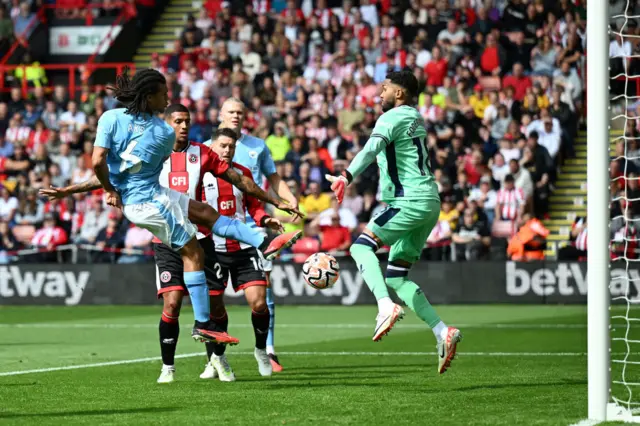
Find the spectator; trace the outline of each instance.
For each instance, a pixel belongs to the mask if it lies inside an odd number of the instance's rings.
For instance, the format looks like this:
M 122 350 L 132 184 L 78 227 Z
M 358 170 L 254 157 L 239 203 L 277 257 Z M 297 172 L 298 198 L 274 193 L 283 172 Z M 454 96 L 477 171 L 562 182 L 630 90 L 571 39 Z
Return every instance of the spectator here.
M 113 251 L 124 247 L 124 239 L 119 226 L 118 215 L 114 212 L 110 212 L 107 217 L 108 217 L 106 226 L 99 231 L 95 239 L 95 246 L 102 251 L 97 257 L 96 262 L 110 262 L 117 258 L 117 253 Z
M 532 71 L 534 75 L 542 75 L 552 77 L 556 68 L 556 59 L 558 54 L 557 49 L 552 43 L 551 38 L 547 35 L 543 36 L 538 45 L 531 52 Z
M 487 255 L 491 240 L 489 229 L 475 216 L 475 212 L 470 208 L 466 208 L 464 212 L 462 220 L 455 232 L 452 235 L 452 240 L 455 244 L 456 260 L 477 260 Z
M 552 159 L 556 159 L 557 156 L 560 150 L 561 138 L 561 128 L 558 120 L 548 115 L 546 111 L 546 116 L 539 120 L 534 120 L 527 128 L 527 133 L 535 131 L 539 134 L 538 143 L 546 148 Z
M 509 172 L 514 178 L 514 184 L 516 189 L 522 190 L 525 200 L 529 200 L 533 195 L 534 189 L 534 185 L 532 180 L 531 175 L 527 169 L 521 168 L 519 163 L 517 159 L 512 159 L 509 163 Z
M 274 161 L 281 161 L 285 159 L 286 155 L 291 148 L 290 142 L 288 137 L 285 133 L 286 129 L 286 125 L 280 122 L 275 124 L 274 129 L 274 134 L 271 135 L 264 141 L 271 152 Z
M 72 174 L 71 183 L 76 184 L 82 183 L 90 179 L 93 175 L 93 170 L 87 166 L 85 157 L 81 156 L 77 158 L 77 165 Z
M 317 182 L 310 182 L 308 190 L 309 195 L 303 198 L 301 205 L 306 209 L 308 219 L 312 220 L 322 212 L 331 208 L 331 197 L 326 193 L 322 193 L 320 184 Z
M 350 185 L 346 190 L 342 205 L 343 208 L 353 213 L 357 218 L 363 212 L 364 206 L 364 197 L 358 194 L 357 189 L 355 185 Z
M 15 75 L 18 80 L 25 78 L 28 84 L 34 87 L 41 87 L 47 84 L 48 82 L 45 71 L 38 61 L 32 61 L 31 57 L 29 53 L 25 53 L 21 64 L 26 68 L 17 68 L 15 71 Z
M 151 249 L 151 242 L 154 236 L 147 230 L 131 225 L 126 233 L 125 240 L 125 248 L 117 263 L 120 264 L 130 264 L 147 262 L 150 257 L 148 253 Z
M 501 188 L 497 194 L 495 208 L 495 218 L 493 230 L 493 235 L 497 237 L 506 237 L 511 235 L 515 232 L 517 224 L 524 212 L 526 205 L 526 200 L 523 191 L 515 187 L 515 180 L 512 174 L 508 174 L 505 178 Z
M 321 226 L 328 226 L 332 224 L 332 219 L 333 215 L 338 214 L 340 221 L 340 225 L 346 228 L 351 232 L 357 229 L 358 223 L 356 216 L 353 212 L 344 206 L 338 204 L 336 199 L 332 197 L 329 208 L 323 211 L 317 216 L 319 221 L 318 224 Z
M 510 239 L 507 251 L 509 258 L 514 261 L 544 260 L 544 251 L 546 248 L 546 240 L 550 232 L 544 226 L 539 220 L 526 213 L 524 213 L 520 221 L 520 227 L 516 235 Z
M 580 104 L 582 99 L 583 87 L 582 83 L 575 69 L 571 67 L 569 61 L 563 61 L 560 69 L 556 69 L 553 76 L 555 85 L 559 85 L 565 88 L 565 91 L 570 98 L 573 104 Z
M 513 98 L 518 101 L 522 101 L 524 98 L 528 89 L 532 87 L 532 82 L 530 78 L 524 74 L 524 66 L 520 63 L 515 63 L 512 68 L 512 74 L 504 77 L 502 83 L 503 87 L 508 87 L 510 86 L 514 88 L 514 93 Z
M 538 133 L 532 130 L 527 139 L 527 143 L 520 161 L 520 165 L 529 171 L 535 186 L 534 191 L 534 202 L 535 216 L 540 217 L 544 216 L 548 210 L 549 185 L 552 181 L 553 167 L 553 162 L 546 148 L 538 144 Z
M 37 198 L 36 190 L 32 188 L 27 191 L 25 195 L 21 195 L 19 201 L 19 206 L 14 218 L 15 223 L 19 225 L 29 225 L 36 226 L 42 223 L 44 218 L 44 205 Z
M 9 251 L 16 251 L 19 247 L 19 243 L 15 237 L 10 226 L 8 221 L 4 220 L 0 220 L 0 263 L 7 263 L 6 252 Z
M 304 220 L 298 216 L 294 216 L 286 212 L 279 210 L 275 210 L 273 214 L 283 225 L 285 232 L 302 231 L 304 230 Z M 286 183 L 291 191 L 299 200 L 299 208 L 302 213 L 306 215 L 307 212 L 300 194 L 300 189 L 298 183 L 294 180 L 289 179 Z
M 28 40 L 32 33 L 35 28 L 36 18 L 35 14 L 31 13 L 30 6 L 28 2 L 24 2 L 20 4 L 20 11 L 18 15 L 14 21 L 14 29 L 16 37 L 26 40 Z
M 576 217 L 571 229 L 570 236 L 571 244 L 567 246 L 563 247 L 558 250 L 558 259 L 562 261 L 571 261 L 586 260 L 587 256 L 588 239 L 587 218 L 585 217 Z
M 479 208 L 483 210 L 488 220 L 488 225 L 492 226 L 495 216 L 495 209 L 497 201 L 497 195 L 495 190 L 491 187 L 492 183 L 491 178 L 487 176 L 481 178 L 479 187 L 472 190 L 467 200 L 477 202 Z
M 44 249 L 50 252 L 46 253 L 42 253 L 39 261 L 48 262 L 56 262 L 56 257 L 54 250 L 59 246 L 68 243 L 68 237 L 66 232 L 59 225 L 58 227 L 56 219 L 52 214 L 48 214 L 43 217 L 43 227 L 37 230 L 31 240 L 31 246 L 34 248 Z
M 324 252 L 334 253 L 347 251 L 352 242 L 351 236 L 348 228 L 340 224 L 341 220 L 340 216 L 337 212 L 333 211 L 330 215 L 326 215 L 330 222 L 329 224 L 321 224 L 322 216 L 317 216 L 311 223 L 311 227 L 319 230 L 320 244 L 320 250 Z
M 66 125 L 71 127 L 74 131 L 79 131 L 83 130 L 87 120 L 84 112 L 78 110 L 77 102 L 73 101 L 69 101 L 67 105 L 67 111 L 61 114 L 59 118 L 59 124 L 62 126 Z
M 0 134 L 0 158 L 8 158 L 12 156 L 14 152 L 14 144 L 9 141 L 5 140 L 4 134 Z
M 83 225 L 79 236 L 76 242 L 88 244 L 94 244 L 100 231 L 106 227 L 109 215 L 108 211 L 106 211 L 103 205 L 102 199 L 98 197 L 94 197 L 88 201 L 90 206 L 84 215 Z
M 11 223 L 13 220 L 18 208 L 18 199 L 10 194 L 9 190 L 4 186 L 0 186 L 0 219 L 4 222 Z
M 4 53 L 7 49 L 10 42 L 14 35 L 13 22 L 7 14 L 6 10 L 3 5 L 0 9 L 0 51 Z

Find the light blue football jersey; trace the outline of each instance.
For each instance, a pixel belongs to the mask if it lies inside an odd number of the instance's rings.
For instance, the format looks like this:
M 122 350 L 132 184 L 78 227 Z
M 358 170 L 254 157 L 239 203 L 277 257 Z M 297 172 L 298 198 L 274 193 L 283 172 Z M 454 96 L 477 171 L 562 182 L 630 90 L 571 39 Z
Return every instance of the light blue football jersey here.
M 109 150 L 107 161 L 109 172 L 109 180 L 120 194 L 124 205 L 140 204 L 152 201 L 159 188 L 159 178 L 165 159 L 171 154 L 175 140 L 175 133 L 171 126 L 158 117 L 145 114 L 134 116 L 126 113 L 124 108 L 106 111 L 99 120 L 95 145 Z

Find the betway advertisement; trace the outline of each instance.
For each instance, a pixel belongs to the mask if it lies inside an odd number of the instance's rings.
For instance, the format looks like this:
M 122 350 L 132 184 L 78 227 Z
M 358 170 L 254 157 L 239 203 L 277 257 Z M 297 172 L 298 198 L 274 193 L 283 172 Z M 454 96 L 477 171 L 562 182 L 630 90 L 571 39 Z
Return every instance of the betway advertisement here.
M 422 289 L 433 304 L 514 303 L 586 303 L 587 287 L 586 263 L 554 262 L 538 262 L 526 263 L 504 262 L 431 263 L 423 262 L 415 265 L 410 276 Z M 0 265 L 0 305 L 34 305 L 151 304 L 158 303 L 156 296 L 155 268 L 153 264 L 127 265 L 96 264 L 90 265 L 29 264 Z M 332 304 L 339 305 L 374 304 L 375 300 L 352 261 L 341 260 L 341 277 L 333 288 L 321 291 L 308 286 L 303 279 L 300 264 L 275 264 L 271 277 L 272 288 L 278 304 Z M 601 284 L 609 286 L 613 303 L 622 303 L 627 298 L 640 301 L 640 268 L 620 262 L 611 265 L 611 280 Z M 228 304 L 245 304 L 243 293 L 234 293 L 230 287 L 226 293 Z

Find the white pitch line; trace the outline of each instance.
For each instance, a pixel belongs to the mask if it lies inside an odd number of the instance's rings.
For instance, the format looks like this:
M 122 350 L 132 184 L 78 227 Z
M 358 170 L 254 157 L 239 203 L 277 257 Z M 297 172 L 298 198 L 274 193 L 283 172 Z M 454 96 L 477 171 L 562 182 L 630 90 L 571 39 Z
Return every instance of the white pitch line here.
M 77 365 L 5 372 L 1 372 L 0 377 L 70 370 L 131 364 L 148 362 L 161 360 L 161 357 L 148 357 L 143 358 Z M 288 352 L 278 352 L 279 355 L 290 356 L 426 356 L 432 356 L 437 354 L 434 352 L 353 352 L 313 352 L 296 351 Z M 579 352 L 560 352 L 556 353 L 550 352 L 464 352 L 457 355 L 464 357 L 468 356 L 489 357 L 582 357 L 587 355 L 587 353 Z M 188 353 L 176 355 L 176 358 L 187 358 L 207 355 L 203 352 Z M 233 355 L 254 355 L 254 352 L 232 351 L 227 352 Z
M 603 423 L 602 422 L 595 420 L 584 419 L 576 423 L 569 426 L 595 426 L 601 423 Z
M 124 323 L 76 323 L 55 322 L 51 323 L 0 323 L 0 328 L 41 328 L 58 329 L 73 328 L 84 329 L 82 328 L 109 329 L 142 328 L 158 328 L 157 324 L 147 323 L 130 324 Z M 457 327 L 467 329 L 471 328 L 486 329 L 585 329 L 587 324 L 456 324 Z M 321 324 L 282 324 L 278 323 L 277 328 L 298 328 L 303 329 L 307 328 L 312 329 L 322 328 L 353 329 L 369 329 L 373 325 L 369 323 L 347 323 L 329 324 L 325 323 Z M 400 324 L 396 327 L 400 329 L 426 329 L 425 324 Z M 251 324 L 232 324 L 232 328 L 253 328 Z M 188 325 L 184 325 L 183 328 L 192 328 Z

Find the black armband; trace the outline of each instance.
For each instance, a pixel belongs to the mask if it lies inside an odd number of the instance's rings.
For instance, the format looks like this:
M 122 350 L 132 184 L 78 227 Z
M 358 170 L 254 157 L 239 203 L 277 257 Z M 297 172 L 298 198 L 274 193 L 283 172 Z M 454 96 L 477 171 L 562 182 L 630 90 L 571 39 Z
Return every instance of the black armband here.
M 341 175 L 346 178 L 349 184 L 351 184 L 353 180 L 353 176 L 352 175 L 348 170 L 344 170 Z

